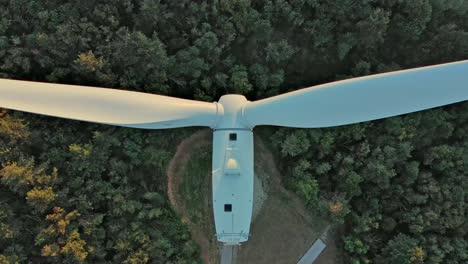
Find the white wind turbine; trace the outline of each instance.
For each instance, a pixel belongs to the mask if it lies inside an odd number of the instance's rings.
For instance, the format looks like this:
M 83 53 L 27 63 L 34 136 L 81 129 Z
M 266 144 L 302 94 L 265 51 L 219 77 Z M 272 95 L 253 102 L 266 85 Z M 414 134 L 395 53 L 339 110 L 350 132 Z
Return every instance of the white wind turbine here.
M 213 143 L 212 174 L 213 206 L 217 239 L 227 244 L 238 244 L 248 240 L 252 213 L 253 191 L 253 127 L 260 125 L 268 125 L 307 128 L 330 127 L 367 121 L 399 115 L 468 100 L 468 60 L 458 62 L 375 75 L 335 82 L 303 89 L 257 101 L 248 101 L 244 96 L 231 94 L 222 96 L 218 102 L 209 103 L 150 94 L 102 88 L 21 81 L 0 79 L 0 107 L 63 118 L 120 126 L 147 129 L 161 129 L 192 126 L 207 126 L 214 130 Z

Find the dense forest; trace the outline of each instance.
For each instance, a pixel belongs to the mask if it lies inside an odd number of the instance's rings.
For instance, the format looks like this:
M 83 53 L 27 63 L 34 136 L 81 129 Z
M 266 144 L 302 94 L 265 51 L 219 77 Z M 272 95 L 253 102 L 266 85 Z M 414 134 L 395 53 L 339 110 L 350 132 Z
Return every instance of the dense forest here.
M 468 2 L 464 0 L 216 0 L 210 1 L 116 0 L 112 1 L 0 0 L 0 78 L 7 78 L 109 87 L 212 101 L 227 93 L 244 94 L 250 101 L 330 81 L 468 58 Z M 166 197 L 165 169 L 177 143 L 196 129 L 145 131 L 72 121 L 2 110 L 0 116 L 0 263 L 200 263 L 199 253 L 186 227 L 171 208 Z M 468 263 L 467 189 L 468 185 L 468 103 L 459 104 L 398 117 L 341 127 L 318 129 L 291 129 L 268 127 L 261 134 L 271 137 L 271 148 L 275 150 L 287 187 L 298 193 L 312 210 L 319 211 L 344 229 L 343 242 L 347 263 Z

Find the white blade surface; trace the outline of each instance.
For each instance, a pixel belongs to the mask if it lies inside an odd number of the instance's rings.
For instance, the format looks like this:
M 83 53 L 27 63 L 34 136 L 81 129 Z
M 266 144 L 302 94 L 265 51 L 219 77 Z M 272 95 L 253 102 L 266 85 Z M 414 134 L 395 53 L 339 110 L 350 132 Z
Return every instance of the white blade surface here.
M 201 102 L 151 94 L 111 89 L 81 86 L 0 79 L 0 107 L 34 113 L 70 119 L 137 128 L 157 129 L 192 126 L 213 126 L 217 120 L 217 107 L 216 103 Z
M 244 118 L 251 127 L 259 125 L 268 125 L 311 128 L 337 126 L 384 118 L 408 113 L 468 100 L 468 60 L 458 62 L 381 74 L 335 82 L 303 89 L 257 101 L 247 103 L 244 108 Z

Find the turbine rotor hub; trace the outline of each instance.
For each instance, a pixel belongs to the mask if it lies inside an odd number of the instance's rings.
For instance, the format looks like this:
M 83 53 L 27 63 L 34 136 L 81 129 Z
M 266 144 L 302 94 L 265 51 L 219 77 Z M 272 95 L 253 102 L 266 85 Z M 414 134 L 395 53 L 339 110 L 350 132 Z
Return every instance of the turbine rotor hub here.
M 213 127 L 214 130 L 225 129 L 246 129 L 251 130 L 252 127 L 248 124 L 243 116 L 244 105 L 250 102 L 243 95 L 229 94 L 221 97 L 217 103 L 218 109 L 218 114 L 219 118 L 217 123 Z

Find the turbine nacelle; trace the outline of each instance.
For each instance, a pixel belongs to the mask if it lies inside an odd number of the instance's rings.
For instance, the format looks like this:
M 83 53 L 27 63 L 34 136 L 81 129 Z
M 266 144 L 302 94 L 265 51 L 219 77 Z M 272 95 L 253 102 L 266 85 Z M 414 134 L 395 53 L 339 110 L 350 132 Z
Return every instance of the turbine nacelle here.
M 221 97 L 216 104 L 219 116 L 216 125 L 212 127 L 214 131 L 213 136 L 212 180 L 213 200 L 213 205 L 216 233 L 218 241 L 228 244 L 234 245 L 248 240 L 253 206 L 253 134 L 251 130 L 252 126 L 247 124 L 243 115 L 244 106 L 250 102 L 243 95 L 229 94 Z

